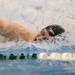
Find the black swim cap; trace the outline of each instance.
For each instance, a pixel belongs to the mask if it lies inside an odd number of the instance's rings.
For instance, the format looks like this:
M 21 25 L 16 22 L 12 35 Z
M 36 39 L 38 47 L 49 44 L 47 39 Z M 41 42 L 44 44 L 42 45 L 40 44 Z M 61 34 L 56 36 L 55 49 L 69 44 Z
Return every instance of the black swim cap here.
M 64 28 L 60 27 L 62 26 L 56 25 L 50 25 L 45 28 L 48 32 L 50 36 L 55 36 L 63 33 L 64 32 L 65 32 Z

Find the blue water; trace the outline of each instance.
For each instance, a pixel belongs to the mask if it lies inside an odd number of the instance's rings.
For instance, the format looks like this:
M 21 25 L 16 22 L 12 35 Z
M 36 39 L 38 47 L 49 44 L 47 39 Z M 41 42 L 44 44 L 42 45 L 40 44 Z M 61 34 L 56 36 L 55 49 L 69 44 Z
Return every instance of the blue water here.
M 70 75 L 75 75 L 75 62 L 73 61 L 47 61 L 33 60 L 7 60 L 1 61 L 0 59 L 0 75 L 67 75 L 65 74 Z M 25 47 L 21 47 L 15 48 L 17 47 L 9 48 L 2 48 L 0 49 L 0 53 L 2 53 L 6 55 L 9 55 L 11 53 L 15 54 L 19 54 L 24 53 L 25 54 L 29 53 L 30 54 L 37 53 L 37 54 L 41 52 L 46 52 L 50 53 L 51 52 L 56 52 L 54 51 L 59 52 L 68 52 L 66 51 L 71 52 L 73 52 L 71 53 L 75 52 L 75 46 L 73 45 L 71 46 L 62 46 L 59 48 L 53 50 L 47 51 L 47 49 L 43 49 L 35 47 L 36 46 L 29 47 L 23 48 Z

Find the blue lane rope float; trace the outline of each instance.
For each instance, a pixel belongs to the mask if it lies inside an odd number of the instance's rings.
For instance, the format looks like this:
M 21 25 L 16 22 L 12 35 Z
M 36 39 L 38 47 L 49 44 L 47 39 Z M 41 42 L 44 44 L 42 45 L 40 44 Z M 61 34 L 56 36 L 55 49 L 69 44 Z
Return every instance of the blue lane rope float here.
M 18 60 L 16 59 L 23 60 L 34 60 L 32 59 L 37 60 L 35 59 L 42 60 L 54 60 L 67 61 L 75 61 L 75 53 L 71 53 L 67 52 L 65 53 L 61 53 L 55 52 L 48 54 L 44 52 L 45 53 L 38 53 L 40 54 L 34 53 L 32 55 L 28 54 L 21 53 L 20 55 L 11 53 L 12 54 L 7 55 L 3 54 L 0 54 L 0 60 Z

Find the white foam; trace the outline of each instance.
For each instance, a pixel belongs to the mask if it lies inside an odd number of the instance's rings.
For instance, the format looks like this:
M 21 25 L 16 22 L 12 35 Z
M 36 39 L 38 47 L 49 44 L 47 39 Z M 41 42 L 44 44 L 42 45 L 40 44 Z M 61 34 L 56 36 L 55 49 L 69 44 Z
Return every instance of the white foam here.
M 75 42 L 75 0 L 57 0 L 59 1 L 53 0 L 25 0 L 27 1 L 23 0 L 22 1 L 20 0 L 0 0 L 0 18 L 5 18 L 9 20 L 16 20 L 20 22 L 24 22 L 22 23 L 24 24 L 31 28 L 32 31 L 40 32 L 38 31 L 40 30 L 44 27 L 49 25 L 54 24 L 62 25 L 65 29 L 65 30 L 69 32 L 70 34 L 67 38 L 69 41 L 70 42 L 65 44 L 75 44 L 74 40 Z M 42 47 L 43 45 L 47 48 L 55 48 L 61 46 L 63 43 L 64 45 L 64 42 L 60 42 L 58 43 L 57 41 L 56 45 L 49 41 L 50 42 L 45 41 L 46 44 L 42 44 L 44 43 L 40 44 L 40 42 L 38 47 Z M 0 46 L 2 45 L 0 42 Z M 66 33 L 65 35 L 67 35 Z

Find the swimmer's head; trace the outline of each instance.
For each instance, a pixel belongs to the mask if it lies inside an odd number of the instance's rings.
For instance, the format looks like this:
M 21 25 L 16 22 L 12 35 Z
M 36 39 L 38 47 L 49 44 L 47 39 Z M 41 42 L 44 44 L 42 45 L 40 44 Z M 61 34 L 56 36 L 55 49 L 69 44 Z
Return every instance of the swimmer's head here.
M 49 37 L 54 37 L 58 35 L 60 35 L 65 32 L 64 28 L 60 27 L 62 26 L 56 25 L 50 25 L 42 29 L 40 33 L 37 35 L 36 40 L 42 40 L 49 39 Z
M 66 31 L 63 29 L 65 28 L 60 27 L 62 26 L 56 25 L 51 25 L 49 26 L 48 26 L 45 28 L 47 31 L 50 37 L 51 36 L 53 37 L 61 34 Z

